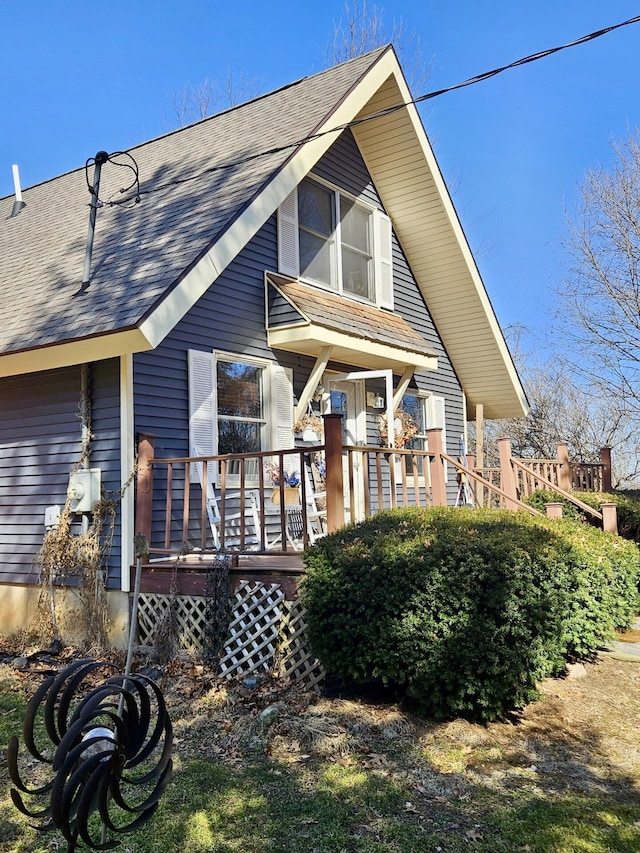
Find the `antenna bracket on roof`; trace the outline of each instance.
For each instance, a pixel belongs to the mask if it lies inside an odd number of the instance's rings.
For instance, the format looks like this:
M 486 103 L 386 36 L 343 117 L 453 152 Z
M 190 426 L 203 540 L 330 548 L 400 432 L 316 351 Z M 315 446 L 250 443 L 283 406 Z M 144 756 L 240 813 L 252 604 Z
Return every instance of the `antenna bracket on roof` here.
M 90 214 L 82 284 L 83 289 L 87 287 L 90 281 L 91 261 L 94 237 L 95 227 L 96 212 L 99 205 L 99 194 L 100 176 L 102 165 L 109 161 L 109 154 L 103 150 L 96 153 L 94 160 L 94 175 L 93 184 L 88 186 L 92 199 L 90 206 Z M 89 164 L 90 160 L 86 162 Z

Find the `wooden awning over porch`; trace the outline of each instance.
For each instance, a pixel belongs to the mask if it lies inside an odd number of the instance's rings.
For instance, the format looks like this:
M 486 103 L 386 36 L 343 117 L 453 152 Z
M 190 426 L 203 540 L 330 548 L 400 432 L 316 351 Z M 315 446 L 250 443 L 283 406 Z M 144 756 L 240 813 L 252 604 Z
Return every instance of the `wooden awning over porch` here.
M 353 300 L 348 300 L 348 311 L 345 306 L 346 298 L 277 274 L 268 273 L 266 277 L 267 297 L 267 324 L 268 342 L 271 347 L 310 356 L 315 358 L 327 347 L 331 347 L 331 360 L 366 369 L 389 369 L 401 374 L 411 365 L 415 369 L 437 370 L 437 355 L 432 346 L 423 338 L 398 314 Z

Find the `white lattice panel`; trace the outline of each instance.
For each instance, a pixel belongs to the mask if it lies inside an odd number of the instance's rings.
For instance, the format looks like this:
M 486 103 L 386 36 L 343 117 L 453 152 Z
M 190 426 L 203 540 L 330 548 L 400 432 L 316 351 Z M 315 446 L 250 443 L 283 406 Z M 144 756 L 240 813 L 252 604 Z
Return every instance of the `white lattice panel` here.
M 271 671 L 277 642 L 284 594 L 279 585 L 245 581 L 238 588 L 235 593 L 233 607 L 233 614 L 229 630 L 230 637 L 225 644 L 224 655 L 220 662 L 220 672 L 227 678 L 259 671 Z
M 231 622 L 219 671 L 228 678 L 260 672 L 273 672 L 279 676 L 288 677 L 294 682 L 302 682 L 311 689 L 315 689 L 325 676 L 320 664 L 308 651 L 306 641 L 305 611 L 298 601 L 286 601 L 280 585 L 245 581 L 238 588 L 233 598 Z M 188 651 L 203 650 L 206 620 L 206 597 L 178 595 L 174 599 L 174 622 L 178 647 Z M 167 617 L 172 600 L 168 594 L 142 593 L 139 600 L 138 617 L 138 640 L 141 645 L 154 647 L 158 627 Z
M 203 643 L 205 619 L 206 601 L 205 597 L 180 595 L 175 598 L 175 617 L 176 640 L 179 647 L 185 650 L 202 650 Z M 171 597 L 163 594 L 147 593 L 140 593 L 138 616 L 138 640 L 141 645 L 154 646 L 158 625 L 166 619 L 171 605 Z
M 316 690 L 325 677 L 324 669 L 318 660 L 312 656 L 308 648 L 306 636 L 305 608 L 297 601 L 285 601 L 283 604 L 279 635 L 279 641 L 276 670 L 278 675 L 288 677 L 295 683 L 303 683 L 310 689 Z

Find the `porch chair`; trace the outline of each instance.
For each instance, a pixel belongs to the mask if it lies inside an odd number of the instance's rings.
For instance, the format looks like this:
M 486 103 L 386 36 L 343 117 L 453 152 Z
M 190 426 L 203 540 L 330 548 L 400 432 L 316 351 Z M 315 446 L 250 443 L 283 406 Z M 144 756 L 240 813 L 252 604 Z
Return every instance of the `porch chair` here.
M 326 496 L 326 492 L 317 492 L 314 484 L 313 473 L 305 463 L 304 469 L 305 487 L 305 513 L 302 507 L 302 489 L 300 485 L 294 491 L 295 499 L 291 501 L 291 489 L 285 489 L 285 536 L 287 545 L 299 552 L 304 546 L 304 528 L 306 516 L 307 539 L 312 544 L 326 533 L 326 509 L 318 506 Z M 271 501 L 265 503 L 265 549 L 270 550 L 282 543 L 282 529 L 279 510 L 279 490 L 275 489 Z M 261 512 L 258 491 L 253 491 L 250 498 L 254 505 L 254 511 L 259 531 Z M 267 507 L 275 507 L 271 512 L 267 512 Z M 269 539 L 269 532 L 276 534 Z
M 225 548 L 238 548 L 243 546 L 247 549 L 256 550 L 259 545 L 259 518 L 255 511 L 256 502 L 253 494 L 255 490 L 246 490 L 244 507 L 240 506 L 241 492 L 225 492 L 224 536 L 221 535 L 222 529 L 222 515 L 212 472 L 214 463 L 210 461 L 207 465 L 206 499 L 205 504 L 215 550 L 219 550 L 223 547 L 222 540 Z M 195 464 L 201 486 L 204 490 L 204 464 L 200 461 Z M 195 455 L 200 456 L 205 455 L 196 448 Z M 244 541 L 241 533 L 244 526 Z

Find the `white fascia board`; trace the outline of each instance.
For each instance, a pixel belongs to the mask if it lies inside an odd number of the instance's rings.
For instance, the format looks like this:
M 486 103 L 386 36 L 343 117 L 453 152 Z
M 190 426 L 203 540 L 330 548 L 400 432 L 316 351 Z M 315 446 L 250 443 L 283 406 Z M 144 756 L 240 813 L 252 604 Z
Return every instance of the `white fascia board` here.
M 155 348 L 206 291 L 227 266 L 247 244 L 283 201 L 311 170 L 341 134 L 342 130 L 332 130 L 350 122 L 366 104 L 398 65 L 390 50 L 370 70 L 314 133 L 319 135 L 302 145 L 299 149 L 268 183 L 248 208 L 231 225 L 193 268 L 176 285 L 140 327 L 144 335 Z
M 0 356 L 0 377 L 20 375 L 107 359 L 151 349 L 151 345 L 138 328 L 127 331 L 77 340 L 72 342 L 13 353 Z

